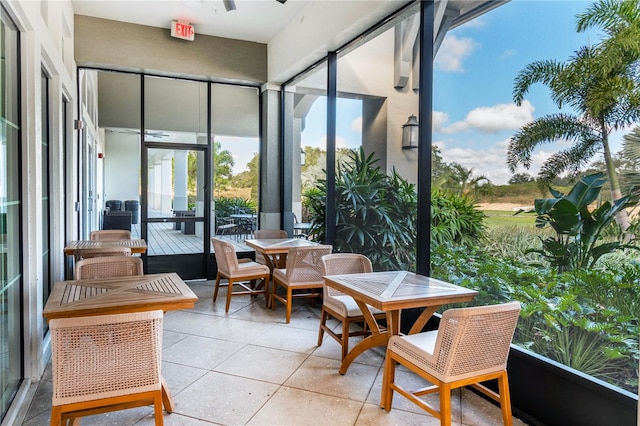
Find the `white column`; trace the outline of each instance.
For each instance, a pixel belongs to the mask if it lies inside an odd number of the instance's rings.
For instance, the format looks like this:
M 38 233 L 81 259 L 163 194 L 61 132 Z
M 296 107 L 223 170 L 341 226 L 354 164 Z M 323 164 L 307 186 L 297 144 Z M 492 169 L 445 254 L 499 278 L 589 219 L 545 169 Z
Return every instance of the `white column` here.
M 187 157 L 188 151 L 182 150 L 174 151 L 174 195 L 173 210 L 188 210 L 188 203 L 187 180 L 188 176 L 187 165 L 188 167 Z
M 163 157 L 161 161 L 161 186 L 160 190 L 161 196 L 161 209 L 160 209 L 163 214 L 172 214 L 172 186 L 171 165 L 172 163 L 170 155 L 169 157 Z

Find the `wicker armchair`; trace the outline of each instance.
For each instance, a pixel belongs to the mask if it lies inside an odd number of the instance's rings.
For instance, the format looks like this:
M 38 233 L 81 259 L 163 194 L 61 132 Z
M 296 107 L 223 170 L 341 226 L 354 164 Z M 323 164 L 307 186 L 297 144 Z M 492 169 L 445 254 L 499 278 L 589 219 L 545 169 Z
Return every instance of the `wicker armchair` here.
M 53 319 L 49 322 L 52 346 L 53 388 L 51 425 L 59 426 L 72 419 L 94 414 L 153 404 L 156 425 L 163 425 L 161 378 L 162 327 L 163 315 L 162 310 L 146 312 L 58 319 Z
M 108 248 L 93 248 L 79 249 L 75 251 L 74 256 L 76 262 L 83 259 L 94 258 L 98 257 L 121 256 L 132 256 L 131 248 L 127 247 L 110 247 Z
M 83 259 L 75 263 L 75 279 L 79 280 L 84 279 L 90 279 L 116 277 L 128 276 L 143 275 L 143 263 L 141 258 L 130 256 L 111 256 L 107 257 L 99 257 Z
M 299 247 L 290 249 L 287 255 L 286 269 L 274 269 L 273 274 L 273 285 L 271 295 L 271 307 L 275 299 L 286 305 L 286 323 L 290 322 L 293 298 L 316 298 L 320 296 L 320 291 L 323 287 L 324 283 L 322 272 L 321 260 L 322 256 L 332 253 L 332 245 L 317 245 L 319 246 Z M 282 287 L 286 292 L 285 296 L 277 295 L 278 286 Z
M 236 254 L 234 244 L 217 238 L 212 238 L 212 242 L 217 266 L 217 274 L 213 297 L 213 301 L 216 301 L 219 289 L 221 278 L 227 278 L 228 284 L 225 312 L 229 312 L 231 296 L 242 295 L 251 295 L 264 294 L 267 305 L 269 304 L 268 294 L 270 275 L 270 271 L 268 267 L 252 261 L 239 262 Z M 234 285 L 240 286 L 243 290 L 233 292 Z M 257 280 L 262 280 L 258 284 Z M 245 284 L 249 280 L 249 285 Z
M 323 302 L 318 337 L 318 347 L 322 344 L 324 332 L 340 343 L 342 348 L 341 359 L 346 357 L 349 347 L 349 337 L 356 336 L 362 336 L 370 334 L 361 310 L 352 297 L 345 294 L 334 288 L 323 285 Z M 372 263 L 365 255 L 350 253 L 336 253 L 322 256 L 322 275 L 330 275 L 372 272 Z M 342 330 L 339 335 L 325 324 L 329 316 L 341 322 Z M 376 319 L 385 319 L 386 314 L 370 306 L 370 310 Z M 353 322 L 363 322 L 364 330 L 349 331 Z
M 254 239 L 283 239 L 288 238 L 288 233 L 284 230 L 256 230 L 254 233 Z M 255 256 L 256 262 L 263 264 L 268 266 L 270 262 L 266 259 L 263 254 L 256 252 Z
M 114 229 L 112 230 L 104 230 L 92 231 L 90 234 L 90 240 L 103 240 L 101 241 L 110 240 L 122 240 L 131 239 L 131 232 L 127 230 L 120 230 Z
M 389 340 L 385 362 L 382 388 L 381 405 L 386 411 L 390 411 L 392 405 L 393 391 L 396 391 L 440 420 L 442 425 L 451 425 L 451 390 L 468 385 L 472 386 L 500 404 L 505 425 L 512 425 L 512 416 L 506 367 L 509 350 L 519 315 L 520 305 L 517 301 L 498 305 L 452 309 L 445 311 L 442 316 L 438 330 L 403 336 L 394 336 Z M 434 385 L 417 391 L 409 391 L 395 383 L 395 372 L 397 362 Z M 417 396 L 440 392 L 440 407 L 439 411 Z M 479 383 L 494 379 L 498 380 L 498 394 Z

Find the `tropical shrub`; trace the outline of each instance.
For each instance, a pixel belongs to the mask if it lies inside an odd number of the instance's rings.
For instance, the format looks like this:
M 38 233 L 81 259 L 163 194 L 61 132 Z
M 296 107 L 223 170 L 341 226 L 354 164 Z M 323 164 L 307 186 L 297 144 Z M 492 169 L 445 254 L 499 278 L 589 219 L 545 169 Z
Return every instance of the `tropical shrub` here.
M 578 269 L 560 274 L 556 270 L 540 268 L 523 264 L 514 258 L 504 259 L 491 255 L 482 249 L 476 249 L 449 244 L 432 245 L 431 260 L 432 277 L 477 290 L 480 294 L 468 305 L 483 305 L 518 300 L 522 305 L 521 315 L 513 342 L 517 345 L 634 393 L 637 392 L 638 336 L 640 332 L 640 325 L 637 320 L 640 316 L 640 263 L 628 258 L 626 262 L 621 261 L 616 269 Z M 442 306 L 443 311 L 451 306 Z
M 215 216 L 217 225 L 223 224 L 221 223 L 222 218 L 228 217 L 232 214 L 242 211 L 255 211 L 256 207 L 255 204 L 252 200 L 236 197 L 216 197 L 214 201 L 215 211 Z
M 484 229 L 484 219 L 485 215 L 475 207 L 474 202 L 467 196 L 435 189 L 431 195 L 431 241 L 438 243 L 451 242 L 466 245 L 475 243 L 482 237 Z
M 624 244 L 619 241 L 602 241 L 601 235 L 605 228 L 613 222 L 617 214 L 629 205 L 629 197 L 623 197 L 612 204 L 607 200 L 595 209 L 590 209 L 590 204 L 597 200 L 603 185 L 606 181 L 605 174 L 601 172 L 582 177 L 573 187 L 567 195 L 550 188 L 550 192 L 554 198 L 538 199 L 534 200 L 534 211 L 536 215 L 536 227 L 540 228 L 551 227 L 556 235 L 541 239 L 543 248 L 534 250 L 546 258 L 552 266 L 557 268 L 559 272 L 581 268 L 591 268 L 605 254 L 618 250 L 636 247 L 629 244 Z
M 347 160 L 338 163 L 335 182 L 336 196 L 336 232 L 333 244 L 335 252 L 351 252 L 364 254 L 370 258 L 375 270 L 411 269 L 415 259 L 415 249 L 417 198 L 414 186 L 397 174 L 394 169 L 389 177 L 375 164 L 379 161 L 372 155 L 366 156 L 362 148 L 358 151 L 350 151 Z M 309 214 L 312 225 L 312 233 L 319 242 L 325 241 L 326 180 L 318 180 L 316 187 L 306 191 L 304 204 Z

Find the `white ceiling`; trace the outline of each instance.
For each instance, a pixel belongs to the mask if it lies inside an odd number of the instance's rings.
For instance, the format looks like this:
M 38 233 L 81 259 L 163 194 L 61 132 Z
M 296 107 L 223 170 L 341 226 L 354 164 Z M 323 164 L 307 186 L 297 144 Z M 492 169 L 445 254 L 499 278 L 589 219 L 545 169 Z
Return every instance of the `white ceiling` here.
M 184 20 L 194 25 L 196 34 L 203 34 L 262 43 L 267 43 L 311 1 L 307 0 L 288 0 L 283 4 L 275 0 L 235 0 L 237 9 L 227 12 L 221 0 L 72 0 L 73 9 L 76 14 L 169 29 L 172 20 Z

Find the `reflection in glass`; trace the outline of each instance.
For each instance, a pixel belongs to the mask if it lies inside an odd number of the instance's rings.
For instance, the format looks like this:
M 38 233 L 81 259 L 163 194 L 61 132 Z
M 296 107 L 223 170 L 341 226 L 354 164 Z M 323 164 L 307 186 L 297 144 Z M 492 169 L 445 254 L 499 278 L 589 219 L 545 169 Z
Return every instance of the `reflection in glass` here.
M 21 201 L 19 187 L 20 168 L 19 163 L 20 140 L 19 115 L 20 107 L 18 93 L 19 84 L 18 61 L 18 32 L 10 21 L 4 10 L 0 8 L 0 55 L 3 59 L 0 63 L 0 84 L 3 95 L 0 99 L 0 417 L 4 416 L 18 388 L 22 375 L 21 324 L 20 320 L 22 311 L 20 303 L 20 295 L 22 284 L 20 248 L 21 244 L 20 232 L 21 228 L 20 213 Z

